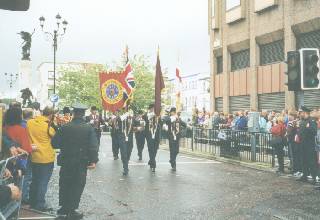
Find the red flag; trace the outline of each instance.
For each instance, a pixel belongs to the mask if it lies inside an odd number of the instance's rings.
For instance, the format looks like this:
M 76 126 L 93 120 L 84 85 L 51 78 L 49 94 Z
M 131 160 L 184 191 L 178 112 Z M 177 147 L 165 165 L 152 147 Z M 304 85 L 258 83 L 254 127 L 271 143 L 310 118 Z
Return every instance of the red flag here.
M 161 92 L 163 88 L 165 88 L 164 82 L 161 69 L 159 54 L 159 50 L 158 52 L 157 57 L 156 69 L 155 84 L 155 106 L 154 108 L 156 116 L 160 116 L 161 110 Z
M 129 87 L 127 82 L 126 81 L 126 73 L 125 71 L 123 72 L 113 72 L 107 73 L 103 72 L 99 74 L 100 80 L 100 85 L 102 101 L 102 106 L 103 104 L 104 109 L 109 111 L 114 112 L 124 107 L 129 94 L 131 93 L 131 89 Z
M 180 70 L 177 66 L 176 71 L 176 76 L 178 79 L 180 83 L 182 83 L 182 79 L 180 75 Z

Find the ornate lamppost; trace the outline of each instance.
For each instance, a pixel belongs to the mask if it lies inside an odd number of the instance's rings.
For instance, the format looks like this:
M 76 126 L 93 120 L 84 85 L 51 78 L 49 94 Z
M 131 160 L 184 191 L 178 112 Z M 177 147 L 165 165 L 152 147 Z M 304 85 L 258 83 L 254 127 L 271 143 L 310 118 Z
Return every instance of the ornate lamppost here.
M 55 95 L 56 91 L 56 53 L 58 45 L 58 38 L 62 36 L 66 33 L 66 28 L 68 24 L 69 23 L 65 20 L 62 21 L 62 16 L 61 18 L 60 14 L 57 14 L 55 18 L 56 18 L 56 28 L 51 32 L 44 31 L 44 25 L 45 19 L 42 15 L 39 19 L 41 28 L 45 35 L 51 36 L 53 41 L 54 56 L 54 60 L 53 83 L 53 92 Z M 61 27 L 62 25 L 62 29 Z

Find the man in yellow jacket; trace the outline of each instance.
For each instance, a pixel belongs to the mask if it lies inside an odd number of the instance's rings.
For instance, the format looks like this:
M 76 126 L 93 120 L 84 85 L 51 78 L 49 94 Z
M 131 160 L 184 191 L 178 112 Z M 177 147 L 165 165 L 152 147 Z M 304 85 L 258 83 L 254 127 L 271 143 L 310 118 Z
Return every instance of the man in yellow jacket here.
M 44 212 L 52 210 L 46 205 L 45 197 L 47 190 L 48 184 L 53 172 L 55 157 L 55 152 L 51 144 L 51 138 L 54 136 L 55 132 L 51 125 L 54 115 L 54 111 L 51 107 L 46 107 L 43 112 L 43 115 L 30 120 L 27 123 L 27 128 L 30 140 L 35 149 L 32 154 L 32 182 L 30 188 L 30 200 L 29 200 L 31 208 Z

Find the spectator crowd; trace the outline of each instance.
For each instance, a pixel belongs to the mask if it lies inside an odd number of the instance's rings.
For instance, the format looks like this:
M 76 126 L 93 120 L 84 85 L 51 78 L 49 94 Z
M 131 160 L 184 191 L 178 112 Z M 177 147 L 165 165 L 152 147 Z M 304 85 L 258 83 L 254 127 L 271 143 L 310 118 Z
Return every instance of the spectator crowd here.
M 272 111 L 265 111 L 259 112 L 258 127 L 258 133 L 269 133 L 271 136 L 270 144 L 273 148 L 278 160 L 278 173 L 284 173 L 284 148 L 287 147 L 288 151 L 288 155 L 290 162 L 289 169 L 290 173 L 301 180 L 306 182 L 311 178 L 313 184 L 317 184 L 319 180 L 320 174 L 319 168 L 320 164 L 320 109 L 311 110 L 304 106 L 303 106 L 297 111 L 285 111 L 279 112 L 274 110 Z M 239 111 L 232 114 L 227 114 L 216 112 L 211 113 L 204 110 L 200 111 L 195 108 L 192 115 L 192 119 L 188 119 L 189 125 L 192 126 L 205 129 L 229 129 L 237 131 L 248 131 L 249 120 L 251 120 L 249 111 Z

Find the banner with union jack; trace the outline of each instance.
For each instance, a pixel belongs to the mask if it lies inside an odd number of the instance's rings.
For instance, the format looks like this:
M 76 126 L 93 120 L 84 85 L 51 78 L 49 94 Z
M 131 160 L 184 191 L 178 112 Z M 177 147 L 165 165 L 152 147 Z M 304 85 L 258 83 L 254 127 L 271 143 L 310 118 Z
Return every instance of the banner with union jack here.
M 115 112 L 121 108 L 125 107 L 126 103 L 132 96 L 135 85 L 134 80 L 132 68 L 130 64 L 127 64 L 124 71 L 118 72 L 103 72 L 99 74 L 100 82 L 100 86 L 102 102 L 104 109 L 111 112 Z

